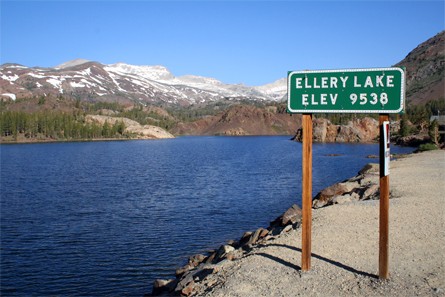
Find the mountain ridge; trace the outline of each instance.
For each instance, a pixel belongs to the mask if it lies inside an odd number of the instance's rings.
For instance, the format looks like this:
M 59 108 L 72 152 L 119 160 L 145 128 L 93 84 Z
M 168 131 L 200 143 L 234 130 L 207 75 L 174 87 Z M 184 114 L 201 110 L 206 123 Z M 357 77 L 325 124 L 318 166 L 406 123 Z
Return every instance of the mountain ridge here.
M 122 63 L 110 64 L 106 65 L 101 63 L 82 59 L 68 61 L 53 68 L 31 67 L 9 63 L 0 66 L 0 95 L 13 94 L 18 98 L 36 96 L 63 96 L 87 101 L 136 102 L 143 104 L 167 104 L 186 105 L 212 102 L 225 99 L 233 100 L 278 101 L 285 97 L 286 90 L 282 88 L 271 89 L 266 85 L 258 87 L 251 87 L 243 85 L 226 84 L 216 79 L 212 78 L 193 75 L 188 75 L 176 77 L 164 66 L 160 65 L 133 65 Z

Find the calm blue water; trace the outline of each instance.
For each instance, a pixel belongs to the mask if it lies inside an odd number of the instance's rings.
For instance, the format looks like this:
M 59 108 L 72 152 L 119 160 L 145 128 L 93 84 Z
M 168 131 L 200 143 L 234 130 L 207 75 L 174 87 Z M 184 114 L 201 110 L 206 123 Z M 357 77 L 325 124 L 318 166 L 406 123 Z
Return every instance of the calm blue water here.
M 228 240 L 239 238 L 243 232 L 263 227 L 293 204 L 300 202 L 301 143 L 289 141 L 289 137 L 183 137 L 167 140 L 1 145 L 1 296 L 45 296 L 49 295 L 76 296 L 139 296 L 149 293 L 154 279 L 172 277 L 175 269 L 183 264 L 188 256 L 214 248 Z M 378 161 L 365 158 L 370 154 L 378 154 L 378 145 L 313 144 L 313 191 L 314 195 L 324 187 L 352 176 L 366 163 Z M 391 152 L 408 152 L 413 149 L 392 147 Z M 337 157 L 330 157 L 325 154 L 345 154 Z

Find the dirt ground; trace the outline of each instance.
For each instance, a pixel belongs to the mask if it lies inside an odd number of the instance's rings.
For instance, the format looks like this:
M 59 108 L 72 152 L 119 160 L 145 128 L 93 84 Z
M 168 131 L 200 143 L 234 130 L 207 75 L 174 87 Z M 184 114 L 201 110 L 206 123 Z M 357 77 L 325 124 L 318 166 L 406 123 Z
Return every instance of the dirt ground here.
M 380 280 L 378 276 L 379 238 L 379 200 L 356 202 L 313 210 L 311 271 L 301 272 L 301 227 L 253 249 L 249 255 L 235 261 L 226 261 L 215 276 L 218 280 L 215 285 L 201 296 L 351 296 L 445 296 L 445 154 L 443 150 L 411 155 L 406 158 L 391 162 L 390 179 L 391 198 L 389 213 L 389 280 Z

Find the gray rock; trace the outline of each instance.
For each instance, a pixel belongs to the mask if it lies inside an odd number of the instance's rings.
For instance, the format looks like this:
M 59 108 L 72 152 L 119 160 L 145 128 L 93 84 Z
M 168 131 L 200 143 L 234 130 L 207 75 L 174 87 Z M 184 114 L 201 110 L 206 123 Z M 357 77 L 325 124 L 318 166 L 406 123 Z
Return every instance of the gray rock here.
M 191 296 L 193 292 L 195 289 L 195 282 L 193 281 L 188 284 L 188 285 L 181 289 L 180 294 L 181 292 L 181 296 Z
M 302 211 L 300 207 L 299 207 L 295 204 L 293 204 L 291 208 L 290 208 L 283 214 L 282 219 L 281 225 L 284 226 L 288 225 L 289 224 L 294 224 L 297 222 L 301 222 L 302 215 Z
M 354 187 L 354 185 L 358 185 L 358 183 L 353 182 L 355 183 L 338 183 L 326 188 L 317 194 L 312 203 L 312 207 L 314 208 L 318 208 L 332 204 L 332 201 L 333 197 L 338 196 L 344 195 L 346 193 L 350 192 Z
M 227 254 L 235 250 L 235 248 L 229 245 L 222 245 L 218 250 L 216 254 L 215 259 L 216 260 L 213 260 L 218 262 L 226 258 Z
M 269 231 L 263 228 L 259 228 L 251 235 L 247 243 L 252 245 L 256 244 L 259 239 L 267 235 L 268 232 Z
M 206 259 L 206 256 L 201 254 L 197 254 L 189 258 L 189 265 L 193 266 L 194 267 L 198 266 L 201 263 Z
M 215 260 L 217 254 L 216 250 L 215 252 L 213 252 L 206 258 L 205 263 L 208 264 L 213 263 L 214 259 Z
M 176 286 L 175 290 L 176 292 L 180 292 L 192 282 L 194 282 L 194 274 L 192 273 L 187 273 L 180 279 Z
M 365 186 L 371 184 L 379 184 L 379 175 L 378 173 L 376 174 L 367 174 L 363 176 L 362 177 L 360 181 L 360 185 Z
M 152 295 L 155 296 L 162 295 L 160 294 L 171 292 L 175 289 L 176 284 L 176 280 L 174 279 L 167 279 L 169 280 L 161 279 L 156 279 L 154 282 L 153 286 Z
M 187 272 L 193 269 L 194 267 L 193 265 L 187 264 L 186 265 L 182 267 L 177 269 L 175 273 L 177 277 L 179 277 L 186 273 Z
M 368 163 L 358 172 L 361 176 L 362 175 L 369 173 L 379 173 L 379 164 L 377 163 Z
M 269 224 L 273 227 L 277 227 L 279 226 L 283 227 L 286 226 L 290 224 L 294 224 L 298 222 L 301 222 L 302 212 L 300 207 L 295 204 L 290 208 L 282 215 L 278 217 L 273 221 Z
M 363 200 L 374 199 L 373 197 L 374 197 L 379 193 L 380 187 L 379 185 L 375 184 L 370 184 L 369 186 L 364 192 L 361 198 L 359 199 Z
M 250 238 L 253 233 L 254 232 L 247 231 L 249 232 L 245 232 L 241 238 L 239 242 L 239 246 L 241 246 L 241 247 L 247 244 L 250 239 Z

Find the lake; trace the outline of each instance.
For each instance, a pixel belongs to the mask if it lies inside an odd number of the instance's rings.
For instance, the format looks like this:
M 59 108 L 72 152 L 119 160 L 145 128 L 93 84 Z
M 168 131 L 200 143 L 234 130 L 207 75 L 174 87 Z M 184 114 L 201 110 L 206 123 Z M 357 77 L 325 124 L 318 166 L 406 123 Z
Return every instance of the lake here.
M 1 296 L 59 295 L 68 296 L 140 296 L 150 292 L 154 278 L 172 278 L 176 269 L 184 264 L 188 256 L 216 248 L 230 239 L 237 239 L 245 232 L 266 226 L 294 203 L 301 204 L 301 143 L 289 141 L 289 137 L 273 136 L 267 137 L 179 137 L 175 139 L 126 141 L 1 145 Z M 327 186 L 353 176 L 367 163 L 379 161 L 365 158 L 371 154 L 378 155 L 378 144 L 313 144 L 313 195 Z M 391 153 L 410 153 L 413 148 L 391 147 Z M 328 154 L 341 154 L 334 157 Z

